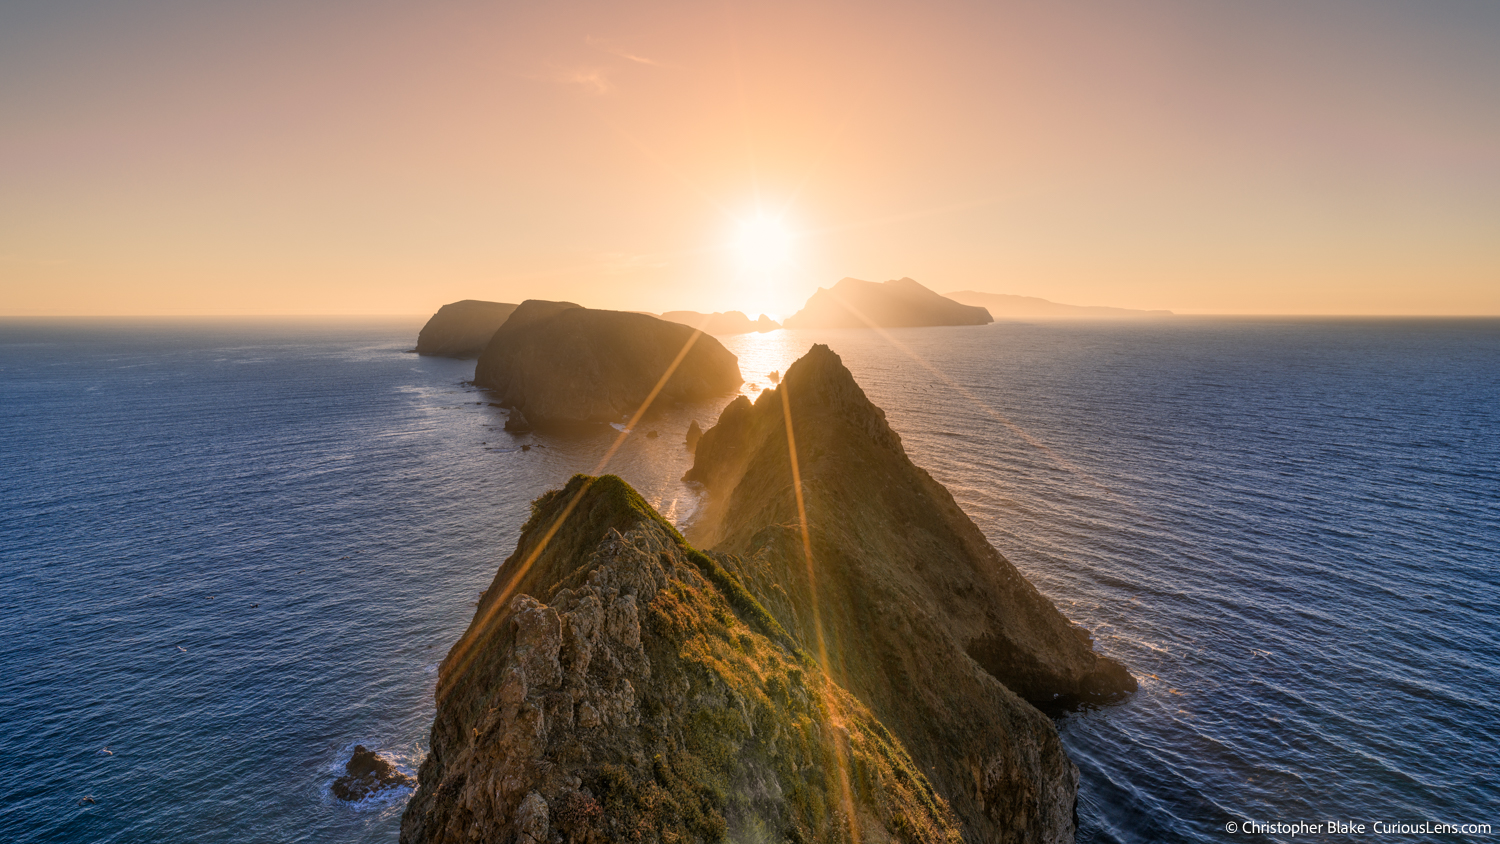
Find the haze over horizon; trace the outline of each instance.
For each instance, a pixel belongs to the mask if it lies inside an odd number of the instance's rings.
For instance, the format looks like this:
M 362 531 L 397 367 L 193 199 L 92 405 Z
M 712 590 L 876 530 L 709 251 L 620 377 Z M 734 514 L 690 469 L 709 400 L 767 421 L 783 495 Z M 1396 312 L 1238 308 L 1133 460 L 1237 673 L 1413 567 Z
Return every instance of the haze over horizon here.
M 437 5 L 229 2 L 19 0 L 0 7 L 0 315 L 427 314 L 456 299 L 562 298 L 599 308 L 793 313 L 814 291 L 847 276 L 879 281 L 909 276 L 935 291 L 973 290 L 1033 296 L 1068 304 L 1226 314 L 1500 315 L 1500 6 L 1483 2 L 1192 3 L 1187 0 L 1029 4 L 568 3 L 519 8 L 464 0 Z

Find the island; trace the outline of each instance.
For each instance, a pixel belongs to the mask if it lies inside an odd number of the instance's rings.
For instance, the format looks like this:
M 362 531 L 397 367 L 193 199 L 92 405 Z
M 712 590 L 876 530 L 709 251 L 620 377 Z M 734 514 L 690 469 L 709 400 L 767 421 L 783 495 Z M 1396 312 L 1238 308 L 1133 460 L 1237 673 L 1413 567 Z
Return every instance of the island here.
M 1099 306 L 1080 306 L 1063 304 L 1036 297 L 965 290 L 943 294 L 947 298 L 969 305 L 986 308 L 990 315 L 998 320 L 1137 320 L 1163 319 L 1173 317 L 1173 312 L 1168 310 L 1146 310 Z
M 660 315 L 662 319 L 687 325 L 714 335 L 732 335 L 756 332 L 763 333 L 780 329 L 781 325 L 762 313 L 754 322 L 741 311 L 717 312 L 709 314 L 693 311 L 669 311 Z
M 819 288 L 800 311 L 783 321 L 784 328 L 869 328 L 968 325 L 984 325 L 993 321 L 986 309 L 962 304 L 943 297 L 909 278 L 876 283 L 845 277 L 830 288 Z
M 720 397 L 736 393 L 743 381 L 736 357 L 714 338 L 680 324 L 639 313 L 591 309 L 567 302 L 528 300 L 520 304 L 487 344 L 476 364 L 474 384 L 491 390 L 498 405 L 518 411 L 532 429 L 624 423 L 650 399 L 658 406 Z
M 478 357 L 495 333 L 518 306 L 512 304 L 473 300 L 463 300 L 442 306 L 427 322 L 420 331 L 415 351 L 419 354 L 464 359 Z
M 440 665 L 430 749 L 402 821 L 402 844 L 652 841 L 1073 841 L 1078 774 L 1044 708 L 1116 700 L 1136 687 L 1122 665 L 1094 651 L 1088 633 L 1072 624 L 987 542 L 943 487 L 908 460 L 899 438 L 832 351 L 817 345 L 754 402 L 736 397 L 701 439 L 688 478 L 703 486 L 707 509 L 684 537 L 619 477 L 579 475 L 535 502 L 516 546 L 480 599 L 471 624 Z

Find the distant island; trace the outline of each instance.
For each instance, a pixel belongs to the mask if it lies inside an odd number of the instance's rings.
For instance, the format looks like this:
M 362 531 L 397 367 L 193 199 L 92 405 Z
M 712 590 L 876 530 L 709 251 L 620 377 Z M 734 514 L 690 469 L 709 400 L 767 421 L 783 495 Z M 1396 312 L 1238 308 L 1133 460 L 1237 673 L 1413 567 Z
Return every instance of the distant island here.
M 520 304 L 490 340 L 476 363 L 474 383 L 493 390 L 502 406 L 513 410 L 512 430 L 518 414 L 531 427 L 624 423 L 643 403 L 676 360 L 678 365 L 655 399 L 662 404 L 733 394 L 743 382 L 736 357 L 711 336 L 695 333 L 686 326 L 644 314 L 584 308 L 573 303 L 528 300 Z
M 662 319 L 698 328 L 709 334 L 718 335 L 731 335 L 758 332 L 762 333 L 777 330 L 783 326 L 763 314 L 753 322 L 741 311 L 717 312 L 710 314 L 693 311 L 669 311 L 660 315 Z
M 1079 306 L 1056 303 L 1036 297 L 979 292 L 966 290 L 944 294 L 947 298 L 970 305 L 985 307 L 994 319 L 1007 320 L 1013 319 L 1026 320 L 1072 319 L 1083 320 L 1158 319 L 1172 317 L 1173 313 L 1167 310 L 1144 310 L 1098 306 Z
M 463 359 L 478 357 L 496 331 L 516 309 L 518 305 L 475 300 L 463 300 L 442 306 L 428 321 L 420 331 L 415 351 L 419 354 Z
M 819 288 L 800 311 L 783 321 L 786 328 L 848 328 L 962 325 L 982 325 L 994 321 L 985 308 L 966 305 L 940 295 L 909 278 L 877 283 L 846 277 L 830 288 Z
M 754 841 L 1073 841 L 1079 774 L 1042 707 L 1114 701 L 1137 687 L 1122 665 L 1094 651 L 1091 640 L 1000 555 L 942 486 L 910 461 L 898 436 L 831 349 L 816 345 L 755 402 L 736 397 L 699 442 L 689 479 L 703 485 L 707 508 L 687 539 L 618 476 L 579 476 L 535 501 L 515 548 L 479 601 L 472 623 L 440 665 L 429 753 L 402 819 L 401 844 L 457 844 L 461 842 Z M 794 429 L 801 484 L 789 458 L 789 430 Z M 551 316 L 579 320 L 581 308 Z

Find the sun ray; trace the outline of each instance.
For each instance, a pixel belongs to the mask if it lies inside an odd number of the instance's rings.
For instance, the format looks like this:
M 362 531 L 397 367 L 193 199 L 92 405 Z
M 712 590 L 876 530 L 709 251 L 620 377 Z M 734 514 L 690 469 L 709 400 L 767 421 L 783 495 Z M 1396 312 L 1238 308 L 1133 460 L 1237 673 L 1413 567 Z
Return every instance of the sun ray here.
M 826 683 L 834 683 L 821 616 L 820 601 L 817 586 L 817 578 L 801 477 L 800 464 L 790 406 L 789 385 L 783 382 L 777 389 L 780 394 L 787 438 L 788 452 L 805 566 L 807 574 L 814 635 L 818 661 Z M 837 730 L 831 730 L 830 735 L 840 780 L 841 796 L 849 828 L 850 839 L 857 844 L 859 837 L 855 810 L 846 759 L 849 752 Z M 826 708 L 831 713 L 836 709 L 826 687 L 822 691 Z
M 483 615 L 474 626 L 478 631 L 487 628 L 500 608 L 506 605 L 522 579 L 542 554 L 589 489 L 594 481 L 607 466 L 624 442 L 630 432 L 645 414 L 696 342 L 704 333 L 707 317 L 695 329 L 645 399 L 634 413 L 590 474 L 590 480 L 582 484 L 544 534 L 542 538 L 508 577 L 500 593 L 490 602 Z M 458 676 L 466 671 L 473 658 L 472 648 L 466 648 L 463 652 L 450 653 L 448 659 L 454 660 L 449 676 Z M 480 638 L 476 636 L 469 641 L 471 645 Z

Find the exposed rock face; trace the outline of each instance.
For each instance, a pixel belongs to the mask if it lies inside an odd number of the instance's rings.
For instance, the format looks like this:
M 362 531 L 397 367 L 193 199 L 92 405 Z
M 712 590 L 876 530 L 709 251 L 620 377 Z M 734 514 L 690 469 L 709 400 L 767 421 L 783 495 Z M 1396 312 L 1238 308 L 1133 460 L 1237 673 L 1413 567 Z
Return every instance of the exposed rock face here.
M 866 704 L 916 758 L 976 841 L 1071 839 L 1074 769 L 1064 757 L 1051 723 L 1021 697 L 1045 706 L 1111 700 L 1137 687 L 1120 663 L 1094 653 L 1087 632 L 1073 625 L 995 550 L 942 486 L 908 460 L 899 438 L 827 346 L 817 346 L 788 369 L 779 388 L 762 393 L 755 403 L 738 397 L 703 436 L 686 479 L 703 483 L 708 494 L 692 531 L 693 541 L 729 555 L 727 564 L 795 637 L 809 642 L 821 624 L 835 680 Z M 785 419 L 790 412 L 807 522 L 808 551 L 804 551 Z
M 1079 306 L 1056 303 L 1036 297 L 968 291 L 959 291 L 942 294 L 948 298 L 964 304 L 983 307 L 996 319 L 1053 320 L 1107 320 L 1164 319 L 1172 317 L 1173 313 L 1167 310 L 1144 310 L 1097 306 Z
M 689 451 L 694 451 L 702 435 L 702 430 L 697 421 L 693 419 L 688 428 L 685 437 L 685 443 Z
M 697 400 L 734 393 L 742 381 L 736 358 L 715 339 L 687 327 L 642 314 L 581 308 L 571 303 L 528 300 L 522 303 L 493 337 L 476 364 L 475 384 L 494 389 L 502 406 L 520 409 L 530 424 L 538 428 L 574 424 L 605 424 L 624 421 L 642 405 L 681 354 L 681 360 L 655 399 L 660 403 Z
M 417 785 L 416 780 L 400 771 L 389 761 L 361 745 L 357 745 L 350 760 L 346 765 L 346 774 L 333 782 L 331 789 L 336 798 L 351 802 L 362 800 L 383 789 L 404 786 L 413 787 Z
M 464 300 L 442 306 L 428 321 L 420 331 L 416 348 L 418 354 L 459 358 L 477 358 L 494 334 L 517 307 L 517 305 L 473 300 Z
M 619 478 L 576 476 L 567 487 L 539 499 L 517 547 L 483 597 L 472 625 L 441 665 L 431 751 L 402 822 L 401 842 L 412 844 L 447 842 L 784 841 L 843 841 L 855 836 L 861 841 L 960 841 L 954 816 L 901 745 L 858 700 L 829 680 L 800 647 L 715 559 L 696 551 Z M 543 539 L 564 515 L 561 527 L 543 548 Z
M 781 326 L 763 313 L 755 322 L 751 320 L 741 311 L 719 312 L 708 314 L 692 311 L 669 311 L 661 315 L 662 319 L 694 327 L 714 335 L 728 335 L 779 330 Z
M 783 322 L 788 329 L 938 326 L 943 325 L 981 325 L 994 321 L 984 308 L 964 305 L 943 297 L 909 278 L 876 283 L 846 277 L 830 288 L 819 288 L 802 309 Z
M 909 461 L 897 436 L 830 349 L 817 345 L 754 403 L 737 397 L 700 440 L 689 476 L 707 491 L 693 535 L 710 553 L 697 551 L 618 477 L 579 477 L 537 500 L 517 546 L 480 601 L 474 620 L 440 667 L 431 751 L 401 825 L 403 843 L 672 841 L 1071 842 L 1074 835 L 1077 775 L 1050 720 L 1031 703 L 1110 699 L 1136 686 L 1120 664 L 1094 653 L 1087 633 L 1073 626 L 991 546 L 943 487 Z

